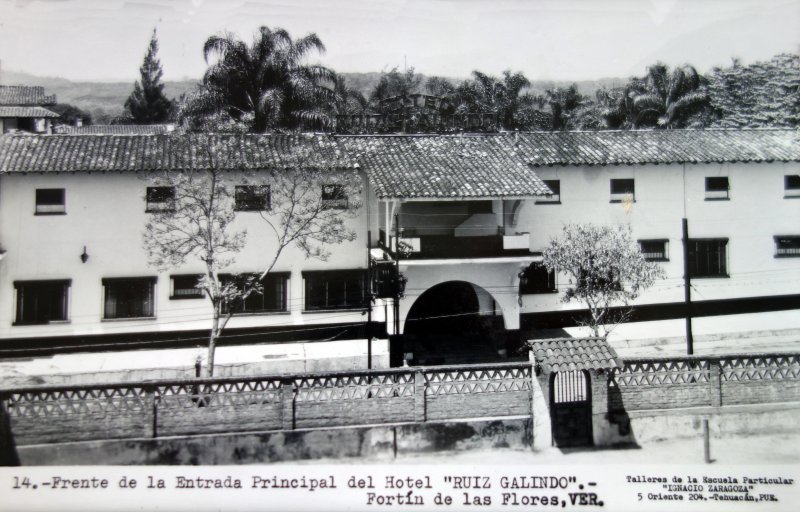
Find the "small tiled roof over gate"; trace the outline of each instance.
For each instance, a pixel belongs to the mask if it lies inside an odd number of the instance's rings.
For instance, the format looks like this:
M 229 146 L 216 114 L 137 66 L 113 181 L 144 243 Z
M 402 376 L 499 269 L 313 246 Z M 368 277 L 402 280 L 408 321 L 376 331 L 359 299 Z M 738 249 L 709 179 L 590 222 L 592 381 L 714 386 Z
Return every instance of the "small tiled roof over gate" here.
M 556 338 L 552 339 L 530 340 L 528 343 L 535 359 L 545 373 L 549 373 L 563 371 L 609 369 L 621 367 L 621 363 L 615 351 L 608 343 L 605 338 Z

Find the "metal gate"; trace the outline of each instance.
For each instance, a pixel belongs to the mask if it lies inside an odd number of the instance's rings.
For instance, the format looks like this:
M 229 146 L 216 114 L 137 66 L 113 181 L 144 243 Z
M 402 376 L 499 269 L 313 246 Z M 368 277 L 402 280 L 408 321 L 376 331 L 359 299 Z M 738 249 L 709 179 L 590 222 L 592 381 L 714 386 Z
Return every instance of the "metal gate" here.
M 591 399 L 588 371 L 583 370 L 553 372 L 551 379 L 551 411 L 553 440 L 555 445 L 559 447 L 588 446 L 593 444 L 592 437 Z

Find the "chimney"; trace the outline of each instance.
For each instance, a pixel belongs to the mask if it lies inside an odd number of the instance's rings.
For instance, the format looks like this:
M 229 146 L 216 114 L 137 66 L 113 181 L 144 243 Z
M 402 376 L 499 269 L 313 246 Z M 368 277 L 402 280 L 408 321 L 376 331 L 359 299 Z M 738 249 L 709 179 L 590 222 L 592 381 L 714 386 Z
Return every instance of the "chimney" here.
M 78 127 L 82 127 L 83 125 L 83 121 L 82 117 L 76 117 L 75 122 L 75 126 Z

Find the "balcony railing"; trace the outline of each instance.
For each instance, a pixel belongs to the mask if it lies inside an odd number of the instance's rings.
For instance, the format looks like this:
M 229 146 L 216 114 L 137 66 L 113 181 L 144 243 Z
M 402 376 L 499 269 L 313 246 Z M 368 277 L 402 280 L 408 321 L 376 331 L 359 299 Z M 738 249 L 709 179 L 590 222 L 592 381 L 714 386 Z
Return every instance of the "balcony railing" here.
M 507 235 L 502 234 L 483 236 L 423 235 L 417 235 L 409 230 L 401 234 L 398 244 L 394 236 L 389 236 L 388 244 L 384 231 L 381 231 L 381 243 L 393 256 L 408 260 L 484 258 L 530 255 L 530 235 L 526 233 Z

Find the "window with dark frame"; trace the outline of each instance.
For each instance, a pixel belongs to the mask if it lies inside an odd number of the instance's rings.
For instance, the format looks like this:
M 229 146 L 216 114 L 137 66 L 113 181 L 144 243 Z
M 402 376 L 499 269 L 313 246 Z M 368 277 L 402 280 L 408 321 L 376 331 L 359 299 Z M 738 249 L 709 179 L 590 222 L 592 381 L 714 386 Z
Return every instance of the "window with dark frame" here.
M 668 252 L 668 239 L 651 239 L 649 240 L 639 240 L 640 251 L 645 260 L 650 261 L 669 261 Z
M 800 257 L 800 235 L 781 235 L 774 237 L 776 249 L 775 257 Z
M 705 200 L 729 200 L 729 177 L 705 177 Z
M 197 274 L 192 274 L 188 275 L 175 275 L 171 276 L 171 290 L 170 299 L 176 300 L 185 299 L 192 299 L 203 298 L 205 295 L 202 289 L 196 286 L 201 275 Z
M 800 174 L 796 175 L 784 175 L 784 198 L 800 198 Z
M 728 277 L 727 266 L 727 249 L 728 239 L 690 239 L 688 242 L 688 261 L 689 275 L 694 278 L 713 277 Z
M 160 186 L 156 187 L 147 187 L 146 192 L 146 212 L 154 213 L 159 212 L 170 212 L 175 211 L 175 188 L 168 186 Z
M 367 298 L 366 291 L 366 270 L 336 270 L 334 271 L 315 271 L 303 273 L 305 293 L 305 310 L 309 311 L 320 310 L 351 309 L 361 309 L 366 303 Z
M 618 203 L 628 199 L 635 200 L 635 184 L 634 179 L 610 179 L 610 202 L 614 203 Z
M 520 277 L 520 285 L 519 294 L 530 294 L 553 293 L 557 291 L 554 271 L 548 271 L 546 267 L 540 262 L 533 262 L 523 271 Z
M 348 199 L 344 185 L 338 184 L 323 184 L 321 196 L 322 204 L 323 209 L 348 209 Z
M 14 325 L 36 325 L 47 324 L 51 322 L 63 322 L 68 320 L 68 309 L 70 280 L 43 280 L 39 281 L 18 281 L 13 283 L 16 293 L 16 312 Z
M 232 312 L 234 314 L 263 313 L 276 313 L 288 311 L 288 286 L 290 273 L 286 272 L 270 273 L 261 281 L 261 290 L 252 292 L 244 299 L 239 298 L 232 302 L 223 306 L 224 313 Z M 223 284 L 235 281 L 238 289 L 244 291 L 247 287 L 247 281 L 258 277 L 258 274 L 240 274 L 236 275 L 224 274 L 219 277 Z
M 551 195 L 545 196 L 537 197 L 535 204 L 561 204 L 560 191 L 560 180 L 543 180 L 544 184 L 548 186 L 553 193 Z
M 237 185 L 235 188 L 235 211 L 267 211 L 271 209 L 271 194 L 269 185 Z
M 61 188 L 56 189 L 36 189 L 35 196 L 35 200 L 36 204 L 35 209 L 35 214 L 40 215 L 50 215 L 65 214 L 65 189 Z
M 143 278 L 107 278 L 102 280 L 104 291 L 104 319 L 155 318 L 155 301 L 154 294 L 157 277 L 145 277 Z

